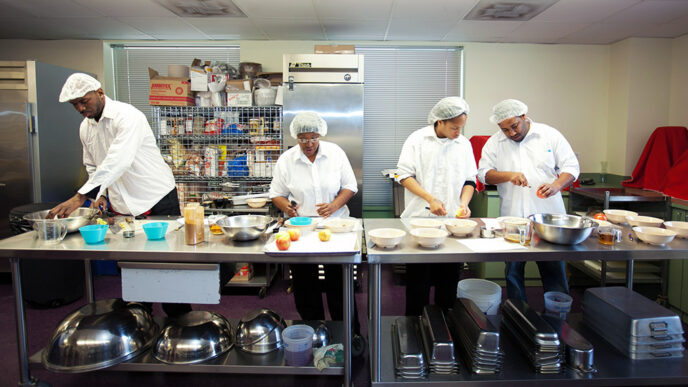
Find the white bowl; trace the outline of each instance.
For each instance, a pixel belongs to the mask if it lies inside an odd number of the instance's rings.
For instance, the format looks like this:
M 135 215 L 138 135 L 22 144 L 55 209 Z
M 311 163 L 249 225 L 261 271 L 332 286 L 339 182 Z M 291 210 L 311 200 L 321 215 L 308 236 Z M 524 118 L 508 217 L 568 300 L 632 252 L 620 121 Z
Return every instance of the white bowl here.
M 289 219 L 284 223 L 286 228 L 294 228 L 299 229 L 302 231 L 314 231 L 317 225 L 319 223 L 315 221 L 315 219 L 308 225 L 292 225 L 290 221 L 292 220 L 290 219 Z
M 445 224 L 447 230 L 456 236 L 463 236 L 470 235 L 477 226 L 477 222 L 467 219 L 446 219 Z
M 660 227 L 664 221 L 662 219 L 653 217 L 645 216 L 626 216 L 626 220 L 631 227 L 637 227 L 635 226 L 646 227 Z
M 438 246 L 443 243 L 446 238 L 449 234 L 446 230 L 435 228 L 413 228 L 410 232 L 416 242 L 420 245 L 427 248 L 433 248 Z
M 392 228 L 380 228 L 371 230 L 366 233 L 368 237 L 372 240 L 375 245 L 382 248 L 392 248 L 396 246 L 406 236 L 406 232 L 400 229 Z
M 644 242 L 654 245 L 663 245 L 672 241 L 677 234 L 675 231 L 673 231 L 656 227 L 633 227 L 633 231 L 634 231 L 638 238 Z
M 351 232 L 354 228 L 356 224 L 356 219 L 340 218 L 331 218 L 324 221 L 323 224 L 324 227 L 331 230 L 334 233 L 338 233 Z
M 433 219 L 415 218 L 410 220 L 410 225 L 411 223 L 412 228 L 435 228 L 440 229 L 443 224 L 443 222 L 439 220 Z
M 607 220 L 614 223 L 621 224 L 626 223 L 626 216 L 636 216 L 639 214 L 633 211 L 611 209 L 607 209 L 603 211 L 607 217 Z
M 676 232 L 678 237 L 681 238 L 688 238 L 688 222 L 678 221 L 666 221 L 668 222 L 664 222 L 665 227 L 669 230 Z
M 264 206 L 267 202 L 267 198 L 248 198 L 250 199 L 246 199 L 246 202 L 250 208 L 259 208 Z

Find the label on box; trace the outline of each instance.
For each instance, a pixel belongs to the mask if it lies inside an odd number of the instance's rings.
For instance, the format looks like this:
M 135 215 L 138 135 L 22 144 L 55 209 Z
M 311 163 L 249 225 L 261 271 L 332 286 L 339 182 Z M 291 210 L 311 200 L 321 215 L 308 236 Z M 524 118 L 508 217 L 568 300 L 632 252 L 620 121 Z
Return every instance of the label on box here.
M 249 91 L 239 91 L 231 92 L 231 91 L 227 93 L 227 106 L 252 106 L 252 93 Z

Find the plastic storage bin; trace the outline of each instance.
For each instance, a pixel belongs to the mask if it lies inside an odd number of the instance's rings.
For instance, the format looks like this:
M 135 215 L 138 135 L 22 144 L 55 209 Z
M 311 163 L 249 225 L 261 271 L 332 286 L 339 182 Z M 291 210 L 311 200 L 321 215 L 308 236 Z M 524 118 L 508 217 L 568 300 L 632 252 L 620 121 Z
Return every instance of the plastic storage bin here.
M 314 329 L 307 325 L 293 325 L 286 328 L 282 333 L 282 337 L 284 345 L 285 363 L 290 366 L 305 366 L 311 364 L 313 359 L 313 354 L 312 347 L 313 343 Z
M 460 281 L 459 281 L 457 289 L 457 298 L 467 298 L 473 301 L 480 309 L 480 310 L 489 315 L 496 315 L 501 301 L 502 291 L 500 286 L 494 282 L 482 279 L 465 279 Z
M 546 313 L 565 319 L 568 312 L 570 312 L 572 303 L 572 298 L 570 295 L 560 292 L 555 291 L 551 291 L 544 294 L 545 307 Z

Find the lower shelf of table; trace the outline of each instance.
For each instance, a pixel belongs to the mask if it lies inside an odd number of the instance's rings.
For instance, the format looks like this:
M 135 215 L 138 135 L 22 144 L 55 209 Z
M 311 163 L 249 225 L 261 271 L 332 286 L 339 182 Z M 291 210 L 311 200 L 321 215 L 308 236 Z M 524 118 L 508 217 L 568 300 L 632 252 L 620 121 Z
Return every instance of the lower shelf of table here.
M 411 386 L 433 386 L 456 385 L 457 382 L 467 386 L 529 386 L 583 386 L 680 385 L 688 385 L 688 357 L 676 359 L 634 361 L 625 357 L 602 338 L 582 324 L 582 315 L 569 315 L 569 324 L 591 342 L 594 347 L 594 361 L 597 373 L 583 374 L 567 368 L 563 373 L 552 375 L 536 374 L 525 356 L 508 333 L 500 333 L 500 342 L 505 355 L 502 373 L 494 375 L 484 375 L 468 374 L 464 365 L 460 362 L 460 373 L 456 375 L 442 375 L 430 374 L 425 379 L 411 380 L 396 377 L 393 362 L 391 327 L 397 317 L 382 316 L 381 349 L 381 381 L 371 383 L 376 386 L 392 386 L 396 385 Z M 497 316 L 491 316 L 491 321 L 498 327 L 499 321 Z
M 223 355 L 202 363 L 189 365 L 177 365 L 163 363 L 154 358 L 150 349 L 133 359 L 99 371 L 155 372 L 213 373 L 248 374 L 312 375 L 330 375 L 339 376 L 343 375 L 343 366 L 327 368 L 321 371 L 313 366 L 297 367 L 285 365 L 284 350 L 280 349 L 266 354 L 253 354 L 242 351 L 235 346 Z M 326 322 L 332 337 L 332 343 L 342 343 L 344 338 L 343 323 L 332 321 Z M 29 357 L 29 362 L 32 367 L 42 367 L 41 358 L 44 349 Z M 236 326 L 236 322 L 232 321 L 233 326 Z M 318 326 L 314 323 L 308 325 Z

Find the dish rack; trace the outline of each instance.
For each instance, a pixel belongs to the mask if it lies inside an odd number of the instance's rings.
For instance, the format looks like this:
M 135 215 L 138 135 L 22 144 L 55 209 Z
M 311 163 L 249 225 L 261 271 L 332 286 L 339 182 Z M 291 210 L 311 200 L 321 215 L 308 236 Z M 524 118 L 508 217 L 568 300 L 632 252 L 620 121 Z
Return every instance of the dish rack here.
M 152 127 L 163 158 L 173 170 L 181 207 L 191 200 L 199 201 L 214 212 L 232 212 L 232 196 L 263 193 L 268 191 L 275 164 L 284 149 L 281 106 L 251 107 L 188 107 L 154 106 Z

